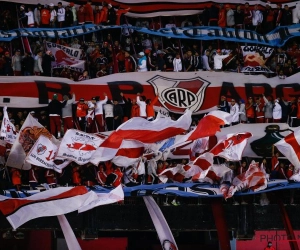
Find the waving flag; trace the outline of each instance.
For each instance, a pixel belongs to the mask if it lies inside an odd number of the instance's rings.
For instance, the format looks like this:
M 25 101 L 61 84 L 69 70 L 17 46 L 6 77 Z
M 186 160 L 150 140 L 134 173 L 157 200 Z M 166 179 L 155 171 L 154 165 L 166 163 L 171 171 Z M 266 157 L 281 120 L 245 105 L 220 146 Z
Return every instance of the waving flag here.
M 144 144 L 138 141 L 134 140 L 123 140 L 121 145 L 116 154 L 112 160 L 112 162 L 118 166 L 125 167 L 127 167 L 136 163 L 137 163 L 144 152 Z
M 215 147 L 210 150 L 210 154 L 211 153 L 216 156 L 222 157 L 230 161 L 237 161 L 241 160 L 242 154 L 245 147 L 247 143 L 247 139 L 251 137 L 252 135 L 251 133 L 247 132 L 246 133 L 230 134 L 224 136 L 218 143 Z
M 7 107 L 3 107 L 3 118 L 1 126 L 1 130 L 0 137 L 3 137 L 4 141 L 8 143 L 13 144 L 15 141 L 17 137 L 17 133 L 14 124 L 11 123 L 9 119 L 7 111 Z
M 66 134 L 65 134 L 57 152 L 57 157 L 60 158 L 67 159 L 71 161 L 75 161 L 78 165 L 83 165 L 87 163 L 91 160 L 92 156 L 96 150 L 103 141 L 101 138 L 96 135 L 90 134 L 77 130 L 73 129 L 69 129 Z
M 208 182 L 211 184 L 218 184 L 223 182 L 227 182 L 231 183 L 233 177 L 233 173 L 232 170 L 223 164 L 221 165 L 212 165 L 202 172 L 195 175 L 192 179 L 195 182 Z
M 78 209 L 78 211 L 79 213 L 84 212 L 93 208 L 101 205 L 105 205 L 115 203 L 124 200 L 124 194 L 123 189 L 121 185 L 120 185 L 108 193 L 97 193 L 97 199 L 94 201 L 88 204 L 84 205 Z
M 180 117 L 177 121 L 174 121 L 169 118 L 161 118 L 159 117 L 153 121 L 148 121 L 145 119 L 139 117 L 135 117 L 122 124 L 117 130 L 110 134 L 110 135 L 100 146 L 97 150 L 95 156 L 97 157 L 92 157 L 91 162 L 97 165 L 100 161 L 104 161 L 111 160 L 116 154 L 121 146 L 123 140 L 134 140 L 139 141 L 143 143 L 153 143 L 172 137 L 176 135 L 181 134 L 186 131 L 189 127 L 191 123 L 191 111 L 186 110 L 185 114 Z
M 56 188 L 48 190 L 31 196 L 26 198 L 14 199 L 9 199 L 3 196 L 0 196 L 0 210 L 7 219 L 13 228 L 15 229 L 30 220 L 41 217 L 50 216 L 55 216 L 65 214 L 76 210 L 86 203 L 89 203 L 97 198 L 96 193 L 87 191 L 86 187 L 75 187 L 71 188 L 61 187 Z
M 58 172 L 61 173 L 63 168 L 67 166 L 71 161 L 67 160 L 57 160 L 56 157 L 58 146 L 53 143 L 50 139 L 42 135 L 41 135 L 35 143 L 27 155 L 27 156 L 25 160 L 26 162 L 40 167 L 51 169 L 53 169 Z
M 267 186 L 267 179 L 266 175 L 259 166 L 259 162 L 252 161 L 247 171 L 237 176 L 233 179 L 231 187 L 229 189 L 228 194 L 226 198 L 231 198 L 234 194 L 235 192 L 251 188 L 250 189 L 255 192 L 258 191 L 265 189 Z
M 200 120 L 196 128 L 184 136 L 173 145 L 170 149 L 182 146 L 190 142 L 198 139 L 215 135 L 220 129 L 221 126 L 226 124 L 230 124 L 231 120 L 231 117 L 229 113 L 221 111 L 215 110 L 217 111 L 212 111 L 210 112 Z
M 274 145 L 294 166 L 296 169 L 300 169 L 300 129 L 297 129 L 292 133 L 286 136 L 286 137 L 279 141 L 275 144 Z
M 7 160 L 7 166 L 25 170 L 29 170 L 31 168 L 31 164 L 25 162 L 26 155 L 30 150 L 36 141 L 38 140 L 39 136 L 43 135 L 49 139 L 53 139 L 53 138 L 49 131 L 44 127 L 35 119 L 34 119 L 30 113 L 28 115 L 20 130 L 20 131 L 11 149 L 11 151 Z
M 204 171 L 205 170 L 207 170 L 212 164 L 213 166 L 213 154 L 209 152 L 207 152 L 203 154 L 198 157 L 194 160 L 193 165 L 196 165 L 197 166 Z

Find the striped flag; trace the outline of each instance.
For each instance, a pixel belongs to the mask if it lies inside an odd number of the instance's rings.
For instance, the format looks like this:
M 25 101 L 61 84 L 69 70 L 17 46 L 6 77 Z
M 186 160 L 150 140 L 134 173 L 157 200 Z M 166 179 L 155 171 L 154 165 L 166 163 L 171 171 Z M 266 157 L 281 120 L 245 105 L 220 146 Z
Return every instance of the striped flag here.
M 190 127 L 191 121 L 191 110 L 186 110 L 185 114 L 180 117 L 177 121 L 174 121 L 169 118 L 161 118 L 159 117 L 153 121 L 147 121 L 146 119 L 138 117 L 131 118 L 131 119 L 124 123 L 105 140 L 96 151 L 96 152 L 90 161 L 97 165 L 101 161 L 111 160 L 117 153 L 122 144 L 123 140 L 134 140 L 138 141 L 142 143 L 153 143 L 172 137 L 176 135 L 184 133 Z
M 234 194 L 235 192 L 240 191 L 247 189 L 250 189 L 255 192 L 258 191 L 265 189 L 267 186 L 267 178 L 265 172 L 259 167 L 259 163 L 254 161 L 252 161 L 247 171 L 246 172 L 239 175 L 234 178 L 230 187 L 227 194 L 226 198 L 231 198 Z
M 297 129 L 292 133 L 288 135 L 287 136 L 276 143 L 274 145 L 294 166 L 296 169 L 300 169 L 300 129 Z
M 0 137 L 3 137 L 3 140 L 8 143 L 11 144 L 13 144 L 15 141 L 17 137 L 17 133 L 14 124 L 11 123 L 9 119 L 7 111 L 7 106 L 3 107 L 3 119 L 1 124 L 1 128 Z
M 252 136 L 252 134 L 248 132 L 244 132 L 246 133 L 229 134 L 220 139 L 217 145 L 209 151 L 215 156 L 217 156 L 222 157 L 230 161 L 237 161 L 241 160 L 242 154 L 244 149 L 247 144 L 247 140 Z

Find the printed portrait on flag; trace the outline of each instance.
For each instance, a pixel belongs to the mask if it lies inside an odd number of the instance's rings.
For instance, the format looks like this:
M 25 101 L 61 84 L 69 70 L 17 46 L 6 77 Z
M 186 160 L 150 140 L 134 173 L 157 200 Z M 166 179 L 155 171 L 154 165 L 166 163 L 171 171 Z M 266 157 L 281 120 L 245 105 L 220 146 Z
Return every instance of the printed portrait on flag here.
M 269 70 L 265 65 L 268 59 L 272 54 L 274 50 L 274 48 L 263 46 L 256 45 L 253 45 L 249 46 L 241 46 L 242 51 L 244 60 L 244 66 L 242 70 L 242 72 L 267 72 L 271 73 L 272 71 Z
M 69 68 L 76 71 L 82 72 L 84 69 L 85 62 L 84 60 L 80 60 L 82 55 L 82 50 L 61 45 L 53 43 L 47 42 L 46 43 L 46 49 L 47 51 L 51 51 L 55 58 L 55 62 L 52 62 L 52 67 L 55 68 Z

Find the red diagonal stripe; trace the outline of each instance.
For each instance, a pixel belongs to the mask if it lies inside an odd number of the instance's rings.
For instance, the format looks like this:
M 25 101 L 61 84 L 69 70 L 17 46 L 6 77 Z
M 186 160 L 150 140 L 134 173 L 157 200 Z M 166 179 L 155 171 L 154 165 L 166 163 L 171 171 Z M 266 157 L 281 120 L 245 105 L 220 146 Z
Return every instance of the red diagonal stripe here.
M 294 133 L 292 133 L 290 134 L 284 138 L 285 142 L 290 145 L 293 149 L 299 161 L 300 161 L 300 146 L 298 142 L 295 137 Z

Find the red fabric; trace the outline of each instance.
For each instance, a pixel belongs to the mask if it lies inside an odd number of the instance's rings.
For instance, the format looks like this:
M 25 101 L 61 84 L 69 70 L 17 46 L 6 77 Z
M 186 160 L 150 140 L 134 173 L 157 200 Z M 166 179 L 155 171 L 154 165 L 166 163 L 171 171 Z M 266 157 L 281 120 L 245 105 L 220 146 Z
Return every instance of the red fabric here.
M 77 168 L 73 168 L 72 171 L 72 181 L 74 185 L 80 185 L 81 183 L 81 181 L 80 174 Z
M 95 13 L 94 18 L 94 23 L 98 25 L 98 24 L 102 23 L 100 21 L 101 14 L 101 11 L 99 10 Z
M 50 122 L 50 131 L 52 135 L 56 136 L 56 133 L 61 131 L 61 121 L 60 116 L 49 116 Z
M 85 117 L 87 113 L 88 107 L 86 103 L 80 103 L 80 101 L 77 105 L 77 109 L 76 113 L 77 117 Z
M 157 102 L 158 100 L 158 96 L 156 96 L 151 102 L 151 103 L 146 105 L 146 111 L 147 117 L 154 117 L 155 115 L 154 106 Z
M 56 184 L 56 180 L 55 173 L 53 170 L 49 169 L 46 171 L 45 177 L 46 177 L 47 184 Z
M 254 108 L 252 105 L 250 108 L 248 103 L 246 106 L 246 114 L 247 118 L 254 118 L 255 116 Z
M 107 22 L 108 12 L 108 8 L 105 6 L 101 9 L 100 20 L 99 19 L 100 23 L 105 22 Z
M 267 18 L 266 16 L 266 21 L 269 22 L 273 22 L 274 20 L 274 11 L 272 10 L 271 9 L 268 13 Z
M 50 11 L 47 9 L 42 9 L 41 12 L 41 24 L 45 25 L 49 25 L 50 23 Z
M 98 133 L 99 132 L 103 132 L 105 131 L 104 126 L 104 122 L 103 115 L 101 114 L 97 114 L 99 115 L 95 115 L 95 120 Z
M 72 129 L 74 128 L 74 124 L 73 119 L 72 117 L 67 117 L 63 118 L 64 130 L 64 132 L 65 134 L 68 129 Z
M 37 171 L 32 168 L 32 169 L 29 170 L 29 182 L 38 182 L 38 176 Z
M 120 21 L 122 14 L 126 14 L 129 10 L 130 9 L 118 9 L 116 12 L 116 17 L 117 15 L 116 21 L 116 25 L 120 25 Z
M 78 10 L 77 13 L 77 17 L 78 23 L 84 23 L 85 19 L 85 12 L 83 11 Z
M 16 169 L 13 168 L 12 171 L 12 182 L 14 186 L 19 185 L 21 185 L 21 174 L 20 170 Z
M 271 161 L 272 171 L 275 170 L 277 170 L 278 172 L 279 164 L 278 157 L 274 156 L 273 156 Z
M 94 18 L 93 9 L 91 5 L 90 4 L 86 4 L 84 7 L 84 21 L 87 22 L 94 22 Z
M 218 25 L 220 27 L 226 27 L 226 13 L 225 9 L 221 9 L 219 12 L 219 16 Z
M 134 117 L 139 117 L 140 115 L 140 107 L 136 104 L 134 105 L 132 105 L 131 112 L 131 118 Z
M 118 168 L 116 169 L 115 169 L 114 173 L 117 177 L 113 183 L 112 185 L 115 187 L 119 186 L 121 183 L 121 179 L 122 181 L 123 174 L 119 168 Z

